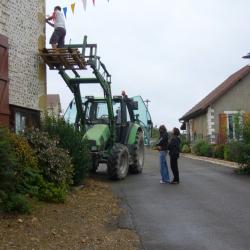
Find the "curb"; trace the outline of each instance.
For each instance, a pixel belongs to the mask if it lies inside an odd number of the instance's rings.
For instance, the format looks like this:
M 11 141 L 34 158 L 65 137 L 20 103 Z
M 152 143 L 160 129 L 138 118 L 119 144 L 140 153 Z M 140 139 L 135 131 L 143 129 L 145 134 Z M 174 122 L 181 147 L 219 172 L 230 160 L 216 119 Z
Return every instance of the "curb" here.
M 183 153 L 180 155 L 186 158 L 190 158 L 191 159 L 204 161 L 220 165 L 236 169 L 240 168 L 239 167 L 238 163 L 234 162 L 227 161 L 213 158 L 206 157 L 193 155 L 191 154 L 183 154 Z

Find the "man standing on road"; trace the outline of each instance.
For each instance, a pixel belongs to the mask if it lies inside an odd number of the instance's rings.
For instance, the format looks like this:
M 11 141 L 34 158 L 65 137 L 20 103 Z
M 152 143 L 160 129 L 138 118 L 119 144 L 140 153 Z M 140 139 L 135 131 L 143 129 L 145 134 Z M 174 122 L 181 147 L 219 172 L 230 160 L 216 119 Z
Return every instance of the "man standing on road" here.
M 61 12 L 61 8 L 60 6 L 56 6 L 52 15 L 46 19 L 46 21 L 50 26 L 54 27 L 54 31 L 50 39 L 50 44 L 51 44 L 53 49 L 59 48 L 63 48 L 65 43 L 66 30 L 65 27 L 65 21 L 63 13 Z M 53 20 L 54 24 L 48 21 Z
M 170 182 L 168 168 L 166 158 L 168 146 L 168 136 L 166 128 L 163 124 L 159 128 L 160 137 L 158 142 L 156 146 L 159 151 L 160 167 L 161 178 L 160 182 L 161 184 L 168 183 Z

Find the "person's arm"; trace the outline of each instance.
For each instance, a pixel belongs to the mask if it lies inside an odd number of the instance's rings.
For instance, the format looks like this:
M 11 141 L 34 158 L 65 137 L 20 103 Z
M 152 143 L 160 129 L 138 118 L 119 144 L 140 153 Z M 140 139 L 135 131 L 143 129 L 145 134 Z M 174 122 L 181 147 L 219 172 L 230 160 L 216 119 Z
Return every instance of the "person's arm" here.
M 47 18 L 46 19 L 46 24 L 47 22 L 50 26 L 54 27 L 54 24 L 48 21 L 55 20 L 56 14 L 54 11 L 53 14 Z
M 47 22 L 50 26 L 54 27 L 54 24 L 50 22 L 46 19 L 46 24 Z

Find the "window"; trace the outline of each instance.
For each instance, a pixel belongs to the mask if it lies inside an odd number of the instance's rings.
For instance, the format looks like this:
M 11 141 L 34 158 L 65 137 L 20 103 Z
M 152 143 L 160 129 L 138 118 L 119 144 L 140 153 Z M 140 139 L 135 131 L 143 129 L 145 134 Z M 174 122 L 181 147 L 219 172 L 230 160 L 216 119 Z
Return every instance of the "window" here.
M 11 105 L 10 104 L 11 116 L 11 120 L 10 125 L 11 123 L 11 129 L 17 133 L 25 132 L 28 129 L 39 128 L 40 124 L 40 112 L 36 110 L 33 110 L 15 106 Z
M 241 140 L 242 138 L 242 134 L 243 118 L 243 114 L 242 112 L 232 111 L 230 112 L 226 112 L 227 114 L 227 136 L 229 140 Z

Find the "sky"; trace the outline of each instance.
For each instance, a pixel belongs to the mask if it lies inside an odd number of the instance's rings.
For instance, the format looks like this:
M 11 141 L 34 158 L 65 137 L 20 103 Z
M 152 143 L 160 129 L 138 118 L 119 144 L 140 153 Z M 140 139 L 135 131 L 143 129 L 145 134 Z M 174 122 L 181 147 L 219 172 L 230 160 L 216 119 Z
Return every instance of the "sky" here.
M 88 42 L 98 44 L 98 54 L 112 76 L 112 95 L 120 95 L 122 90 L 126 91 L 129 97 L 141 95 L 144 100 L 149 99 L 149 109 L 154 125 L 165 124 L 169 131 L 173 127 L 180 127 L 179 117 L 180 118 L 211 91 L 237 70 L 249 63 L 240 57 L 250 52 L 250 17 L 249 13 L 250 1 L 246 0 L 177 0 L 173 1 L 165 0 L 108 0 L 96 0 L 96 6 L 92 5 L 92 0 L 87 0 L 87 8 L 84 12 L 82 0 L 48 0 L 46 4 L 46 15 L 52 14 L 55 5 L 68 8 L 66 23 L 67 30 L 66 43 L 81 43 L 85 34 L 88 36 Z M 48 94 L 60 94 L 62 107 L 64 112 L 73 96 L 68 88 L 57 72 L 47 70 Z M 82 89 L 83 96 L 90 95 L 101 96 L 100 87 L 90 85 Z M 48 24 L 46 28 L 47 45 L 53 30 Z M 76 3 L 74 16 L 70 7 L 72 3 Z

